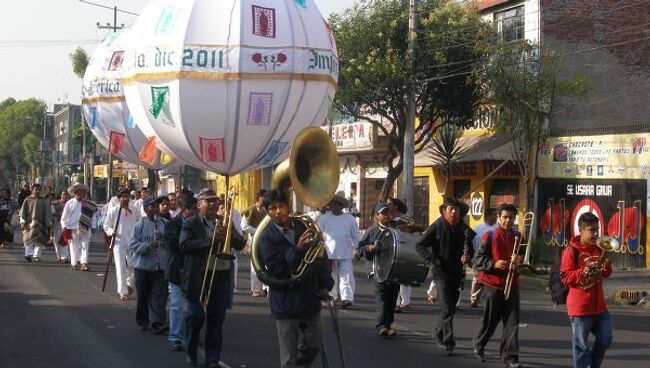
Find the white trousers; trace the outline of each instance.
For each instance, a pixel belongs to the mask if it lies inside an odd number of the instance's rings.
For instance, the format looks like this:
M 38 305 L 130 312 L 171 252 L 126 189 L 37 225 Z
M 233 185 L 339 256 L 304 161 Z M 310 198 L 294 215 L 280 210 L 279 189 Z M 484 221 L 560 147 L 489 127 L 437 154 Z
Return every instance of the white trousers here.
M 40 258 L 41 253 L 42 251 L 42 247 L 40 243 L 30 241 L 24 244 L 25 252 L 25 256 L 31 256 L 35 257 Z
M 76 230 L 72 230 L 72 239 L 68 246 L 69 248 L 71 265 L 76 266 L 79 262 L 82 264 L 88 264 L 88 256 L 89 246 L 91 235 L 90 231 L 82 231 Z
M 134 283 L 134 270 L 131 266 L 131 252 L 129 246 L 115 243 L 113 247 L 113 253 L 115 268 L 116 281 L 117 291 L 120 296 L 124 296 L 128 295 L 128 287 L 133 287 Z
M 251 259 L 250 266 L 250 286 L 251 292 L 261 292 L 264 290 L 268 290 L 268 286 L 264 285 L 259 279 L 256 274 L 253 265 L 252 261 Z
M 53 229 L 54 237 L 54 242 L 56 257 L 59 258 L 63 258 L 67 259 L 69 256 L 69 245 L 64 247 L 60 245 L 59 244 L 59 240 L 61 236 L 62 232 L 60 224 L 59 226 L 54 225 Z
M 337 299 L 340 291 L 340 296 L 341 300 L 354 302 L 355 280 L 353 272 L 353 259 L 331 259 L 332 267 L 332 276 L 334 280 L 334 286 L 330 294 L 335 299 Z
M 411 299 L 412 287 L 408 285 L 400 285 L 400 289 L 397 300 L 396 301 L 396 306 L 405 305 L 410 305 L 411 303 Z

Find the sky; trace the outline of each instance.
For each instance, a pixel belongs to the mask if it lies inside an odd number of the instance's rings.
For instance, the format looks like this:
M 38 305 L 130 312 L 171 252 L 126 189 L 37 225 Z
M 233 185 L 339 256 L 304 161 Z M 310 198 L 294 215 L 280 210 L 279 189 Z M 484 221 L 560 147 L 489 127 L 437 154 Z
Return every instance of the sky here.
M 33 97 L 45 101 L 50 110 L 55 103 L 80 103 L 81 82 L 73 73 L 69 55 L 80 45 L 91 55 L 96 46 L 106 34 L 113 31 L 97 29 L 97 21 L 104 25 L 113 21 L 113 10 L 91 5 L 75 0 L 0 0 L 0 102 L 10 97 L 20 100 Z M 132 12 L 139 13 L 148 1 L 144 0 L 88 0 L 91 2 Z M 337 13 L 352 6 L 357 0 L 314 0 L 320 10 L 326 17 L 333 12 Z M 130 25 L 137 19 L 133 15 L 118 13 L 118 24 Z

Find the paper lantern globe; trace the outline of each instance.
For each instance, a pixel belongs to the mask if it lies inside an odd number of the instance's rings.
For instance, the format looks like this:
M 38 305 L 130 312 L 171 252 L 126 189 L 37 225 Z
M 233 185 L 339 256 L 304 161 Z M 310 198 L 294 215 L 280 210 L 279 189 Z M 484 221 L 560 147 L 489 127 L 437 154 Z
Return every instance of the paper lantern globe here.
M 332 32 L 313 1 L 247 0 L 153 0 L 145 8 L 133 27 L 133 33 L 139 36 L 130 38 L 127 48 L 127 70 L 124 77 L 125 94 L 133 115 L 139 124 L 146 120 L 163 148 L 193 166 L 228 175 L 268 166 L 287 156 L 293 139 L 302 128 L 312 125 L 321 125 L 325 120 L 336 90 L 338 75 L 338 57 Z
M 148 139 L 138 126 L 130 114 L 124 95 L 121 82 L 122 74 L 122 69 L 125 53 L 125 40 L 128 36 L 128 29 L 118 33 L 114 33 L 107 37 L 94 53 L 84 75 L 82 94 L 82 104 L 84 116 L 91 131 L 101 145 L 108 149 L 111 153 L 122 159 L 131 163 L 148 167 L 152 169 L 160 169 L 169 166 L 173 161 L 171 157 L 154 148 L 144 160 L 140 158 L 139 152 L 147 143 Z

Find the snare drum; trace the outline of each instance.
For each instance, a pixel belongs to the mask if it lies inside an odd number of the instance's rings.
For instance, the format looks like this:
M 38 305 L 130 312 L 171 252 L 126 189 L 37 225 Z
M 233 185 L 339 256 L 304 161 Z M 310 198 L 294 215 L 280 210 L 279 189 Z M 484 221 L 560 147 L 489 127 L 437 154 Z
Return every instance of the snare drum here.
M 421 235 L 416 233 L 407 233 L 392 228 L 388 228 L 383 230 L 378 240 L 380 251 L 376 253 L 373 259 L 373 271 L 374 277 L 377 282 L 391 281 L 396 283 L 415 286 L 418 286 L 425 281 L 429 268 L 423 258 L 416 252 L 415 245 L 419 240 Z

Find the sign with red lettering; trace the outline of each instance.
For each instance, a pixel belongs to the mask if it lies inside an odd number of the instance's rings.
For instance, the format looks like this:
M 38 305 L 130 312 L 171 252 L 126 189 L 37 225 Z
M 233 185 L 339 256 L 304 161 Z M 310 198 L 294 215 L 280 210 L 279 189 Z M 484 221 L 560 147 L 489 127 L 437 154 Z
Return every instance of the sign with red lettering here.
M 373 143 L 374 139 L 373 135 L 374 131 L 372 124 L 368 123 L 355 123 L 351 124 L 338 124 L 332 126 L 331 135 L 333 141 L 336 147 L 338 152 L 345 152 L 369 150 L 373 149 Z M 330 127 L 323 127 L 323 129 L 327 129 Z

